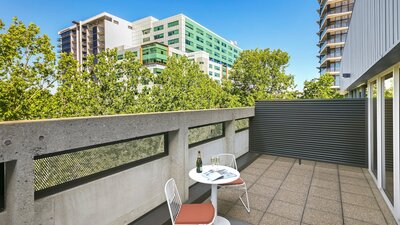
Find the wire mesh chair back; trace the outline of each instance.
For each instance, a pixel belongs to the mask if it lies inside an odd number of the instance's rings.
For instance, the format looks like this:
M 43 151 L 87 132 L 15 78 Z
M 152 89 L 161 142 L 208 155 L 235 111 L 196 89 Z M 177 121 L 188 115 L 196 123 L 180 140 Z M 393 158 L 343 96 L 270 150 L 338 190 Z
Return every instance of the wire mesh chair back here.
M 227 166 L 235 169 L 236 171 L 237 169 L 237 167 L 235 155 L 227 153 L 217 155 L 218 159 L 219 158 L 220 165 L 225 166 Z
M 165 193 L 169 210 L 171 218 L 172 223 L 175 224 L 176 218 L 181 208 L 182 204 L 175 181 L 172 177 L 171 179 L 168 180 L 165 185 Z

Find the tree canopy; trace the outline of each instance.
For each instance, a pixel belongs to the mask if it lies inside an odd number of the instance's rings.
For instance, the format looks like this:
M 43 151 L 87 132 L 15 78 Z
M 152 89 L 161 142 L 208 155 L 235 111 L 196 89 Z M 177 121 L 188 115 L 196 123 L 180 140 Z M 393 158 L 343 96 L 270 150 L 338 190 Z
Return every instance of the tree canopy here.
M 288 65 L 289 57 L 288 53 L 281 50 L 272 50 L 268 49 L 262 49 L 246 50 L 242 51 L 233 66 L 229 79 L 232 84 L 224 84 L 229 88 L 226 88 L 230 93 L 240 97 L 240 103 L 245 106 L 253 106 L 256 100 L 277 99 L 281 99 L 294 98 L 293 91 L 295 87 L 294 82 L 294 77 L 286 72 L 285 70 Z
M 334 82 L 334 77 L 330 74 L 324 74 L 319 77 L 315 78 L 310 81 L 305 81 L 304 83 L 304 87 L 303 94 L 302 98 L 307 99 L 331 99 L 342 98 L 343 96 L 339 93 L 337 89 L 333 89 L 332 86 Z

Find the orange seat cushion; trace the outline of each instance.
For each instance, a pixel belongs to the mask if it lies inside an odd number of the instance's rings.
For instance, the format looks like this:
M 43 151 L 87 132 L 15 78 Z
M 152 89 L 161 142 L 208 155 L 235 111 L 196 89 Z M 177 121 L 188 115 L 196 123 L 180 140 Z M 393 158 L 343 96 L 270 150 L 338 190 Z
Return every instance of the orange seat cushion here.
M 215 212 L 214 208 L 212 204 L 183 204 L 176 218 L 175 224 L 208 224 L 212 222 L 214 217 Z
M 239 185 L 244 183 L 244 181 L 240 178 L 236 179 L 236 180 L 229 183 L 223 185 Z

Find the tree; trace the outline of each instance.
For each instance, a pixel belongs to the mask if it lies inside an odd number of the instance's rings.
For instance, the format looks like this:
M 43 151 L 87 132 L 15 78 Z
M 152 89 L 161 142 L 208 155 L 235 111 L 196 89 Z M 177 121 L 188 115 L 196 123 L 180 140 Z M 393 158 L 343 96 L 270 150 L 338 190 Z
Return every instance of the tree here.
M 166 68 L 154 80 L 155 85 L 152 88 L 148 95 L 142 95 L 139 104 L 142 108 L 138 111 L 167 111 L 188 110 L 203 109 L 218 108 L 233 107 L 238 106 L 238 99 L 228 93 L 225 92 L 219 84 L 211 79 L 201 71 L 199 65 L 185 57 L 172 56 L 167 61 Z
M 224 82 L 225 89 L 232 94 L 239 96 L 241 105 L 250 106 L 254 105 L 256 100 L 294 98 L 292 92 L 295 88 L 293 76 L 286 74 L 285 70 L 288 65 L 289 59 L 289 54 L 278 49 L 279 50 L 272 50 L 268 49 L 262 49 L 246 50 L 241 53 L 234 64 L 228 80 L 233 83 L 231 86 L 228 82 Z
M 118 59 L 117 49 L 108 49 L 94 56 L 95 55 L 89 55 L 83 71 L 78 70 L 79 66 L 76 60 L 70 55 L 63 53 L 58 63 L 58 69 L 57 78 L 59 85 L 54 96 L 56 109 L 53 117 L 81 116 L 106 115 L 128 113 L 136 112 L 136 102 L 139 94 L 139 90 L 143 84 L 147 84 L 152 77 L 150 71 L 139 63 L 132 52 L 127 51 L 124 55 L 123 59 Z M 146 87 L 143 91 L 146 92 Z
M 1 20 L 0 23 L 0 60 L 0 120 L 9 120 L 43 118 L 48 117 L 49 106 L 48 102 L 51 95 L 49 90 L 53 87 L 56 58 L 53 48 L 47 35 L 41 35 L 39 27 L 34 24 L 30 24 L 27 26 L 15 17 L 7 30 Z
M 324 74 L 317 78 L 315 78 L 310 81 L 305 81 L 304 83 L 303 94 L 302 98 L 305 99 L 330 99 L 343 98 L 343 97 L 338 91 L 338 90 L 332 88 L 332 86 L 334 82 L 334 78 L 332 75 L 328 74 Z

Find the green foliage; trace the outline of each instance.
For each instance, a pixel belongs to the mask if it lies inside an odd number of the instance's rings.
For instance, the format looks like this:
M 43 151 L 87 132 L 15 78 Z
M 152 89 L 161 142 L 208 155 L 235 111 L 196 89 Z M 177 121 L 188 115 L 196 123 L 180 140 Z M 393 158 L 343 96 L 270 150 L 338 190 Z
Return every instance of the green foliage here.
M 289 61 L 289 54 L 278 49 L 279 50 L 272 50 L 268 49 L 262 49 L 246 50 L 240 53 L 239 57 L 234 64 L 232 72 L 230 74 L 229 81 L 224 81 L 224 87 L 226 91 L 240 98 L 240 103 L 245 106 L 253 106 L 256 100 L 275 99 L 281 99 L 294 98 L 292 91 L 295 87 L 294 82 L 294 76 L 286 74 L 285 70 Z
M 201 71 L 199 65 L 185 57 L 179 57 L 173 56 L 168 59 L 166 67 L 154 80 L 155 85 L 152 88 L 149 94 L 150 95 L 142 96 L 140 104 L 143 108 L 142 111 L 166 111 L 189 110 L 217 108 L 233 107 L 238 106 L 237 98 L 223 91 L 222 87 L 215 81 L 214 81 Z
M 304 84 L 304 89 L 302 98 L 307 99 L 332 99 L 343 98 L 343 97 L 338 91 L 338 90 L 332 88 L 332 84 L 334 83 L 334 78 L 332 75 L 328 74 L 324 74 L 317 78 L 315 78 L 310 81 L 305 81 Z
M 40 28 L 32 23 L 27 26 L 17 19 L 15 17 L 10 26 L 6 29 L 4 24 L 0 20 L 0 120 L 15 120 L 39 118 L 44 118 L 48 117 L 49 105 L 48 103 L 50 95 L 49 88 L 53 87 L 56 57 L 47 35 L 40 35 Z

